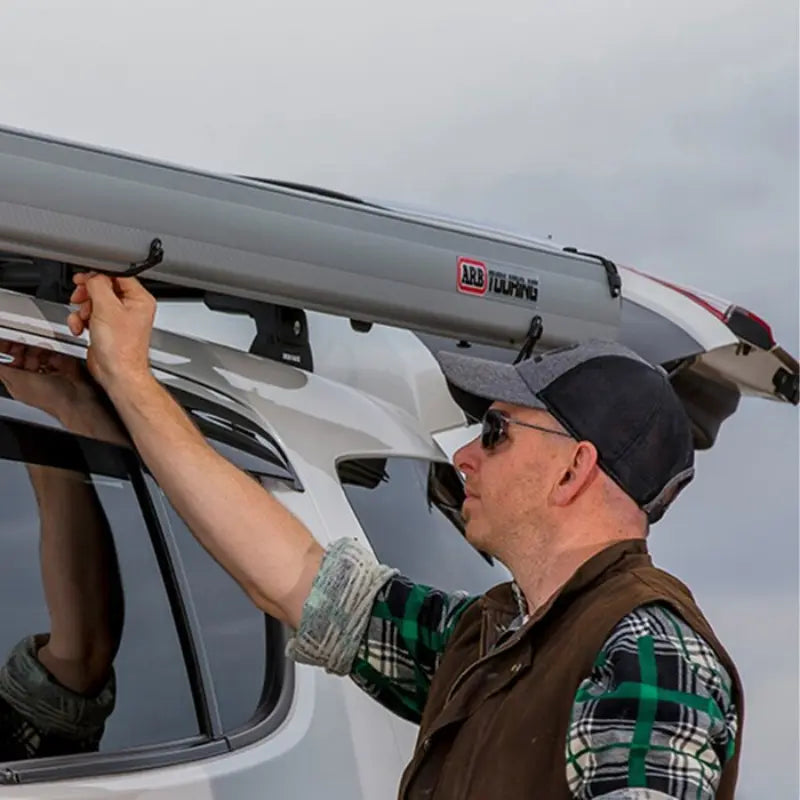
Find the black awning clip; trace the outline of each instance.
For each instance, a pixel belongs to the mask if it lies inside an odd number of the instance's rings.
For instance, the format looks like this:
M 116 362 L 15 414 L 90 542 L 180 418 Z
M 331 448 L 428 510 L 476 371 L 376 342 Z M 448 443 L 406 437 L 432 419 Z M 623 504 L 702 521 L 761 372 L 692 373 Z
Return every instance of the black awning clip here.
M 532 319 L 524 342 L 521 349 L 518 354 L 513 363 L 515 365 L 530 358 L 534 348 L 543 334 L 543 322 L 541 316 L 535 315 Z
M 151 242 L 146 259 L 140 262 L 132 262 L 128 269 L 116 275 L 118 277 L 134 277 L 149 269 L 153 268 L 162 262 L 165 254 L 162 242 L 160 238 L 154 238 Z
M 622 287 L 622 281 L 615 263 L 601 255 L 579 250 L 573 246 L 563 247 L 563 251 L 596 259 L 602 264 L 606 272 L 610 292 L 612 298 L 616 298 L 620 296 Z

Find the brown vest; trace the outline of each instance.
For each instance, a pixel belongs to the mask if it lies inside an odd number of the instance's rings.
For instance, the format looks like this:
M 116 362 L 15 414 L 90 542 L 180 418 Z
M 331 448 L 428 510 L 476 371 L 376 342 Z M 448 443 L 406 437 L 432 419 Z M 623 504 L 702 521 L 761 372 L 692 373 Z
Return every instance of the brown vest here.
M 734 681 L 734 694 L 739 720 L 735 754 L 723 769 L 717 800 L 733 798 L 740 753 L 743 722 L 743 694 L 737 671 L 686 587 L 675 578 L 653 566 L 643 540 L 616 543 L 586 562 L 562 589 L 517 632 L 495 650 L 490 650 L 502 631 L 519 612 L 509 583 L 494 588 L 467 609 L 455 630 L 431 686 L 413 759 L 406 769 L 400 788 L 400 800 L 512 800 L 519 799 L 571 800 L 566 777 L 566 735 L 577 687 L 590 673 L 598 653 L 618 621 L 641 605 L 657 602 L 668 606 L 709 643 Z

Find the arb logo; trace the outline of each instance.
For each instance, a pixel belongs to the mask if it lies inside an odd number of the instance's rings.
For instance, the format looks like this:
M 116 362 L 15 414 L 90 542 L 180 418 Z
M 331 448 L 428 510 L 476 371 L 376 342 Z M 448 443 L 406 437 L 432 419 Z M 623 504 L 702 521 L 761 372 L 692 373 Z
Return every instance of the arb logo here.
M 467 258 L 460 257 L 457 261 L 457 286 L 459 291 L 472 294 L 483 295 L 486 293 L 488 285 L 488 273 L 486 265 L 483 262 Z

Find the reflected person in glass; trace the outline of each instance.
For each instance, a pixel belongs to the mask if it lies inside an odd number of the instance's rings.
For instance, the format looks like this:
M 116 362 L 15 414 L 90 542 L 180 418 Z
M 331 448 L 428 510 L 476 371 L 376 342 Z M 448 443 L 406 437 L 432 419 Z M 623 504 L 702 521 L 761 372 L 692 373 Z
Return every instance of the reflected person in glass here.
M 7 761 L 96 751 L 115 703 L 115 678 L 112 664 L 120 643 L 125 610 L 118 563 L 109 525 L 88 473 L 41 464 L 33 453 L 25 464 L 39 510 L 41 579 L 50 621 L 50 632 L 33 633 L 17 643 L 1 643 L 12 650 L 0 670 L 0 760 Z M 99 399 L 77 359 L 41 348 L 0 340 L 0 393 L 54 417 L 70 433 L 117 443 L 126 442 L 123 432 Z

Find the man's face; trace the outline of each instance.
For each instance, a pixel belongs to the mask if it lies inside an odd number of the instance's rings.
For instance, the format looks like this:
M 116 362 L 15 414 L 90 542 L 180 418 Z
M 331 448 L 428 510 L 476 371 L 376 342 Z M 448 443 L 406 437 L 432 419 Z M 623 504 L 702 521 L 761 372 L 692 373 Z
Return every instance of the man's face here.
M 503 560 L 505 555 L 516 549 L 516 544 L 524 538 L 526 547 L 541 541 L 550 528 L 548 497 L 551 489 L 564 472 L 576 444 L 573 439 L 511 423 L 507 427 L 508 439 L 491 450 L 483 450 L 479 436 L 455 453 L 453 460 L 456 467 L 465 477 L 466 500 L 462 509 L 467 523 L 466 536 L 474 546 Z M 548 412 L 495 402 L 492 408 L 503 412 L 511 419 L 555 430 L 564 430 Z

